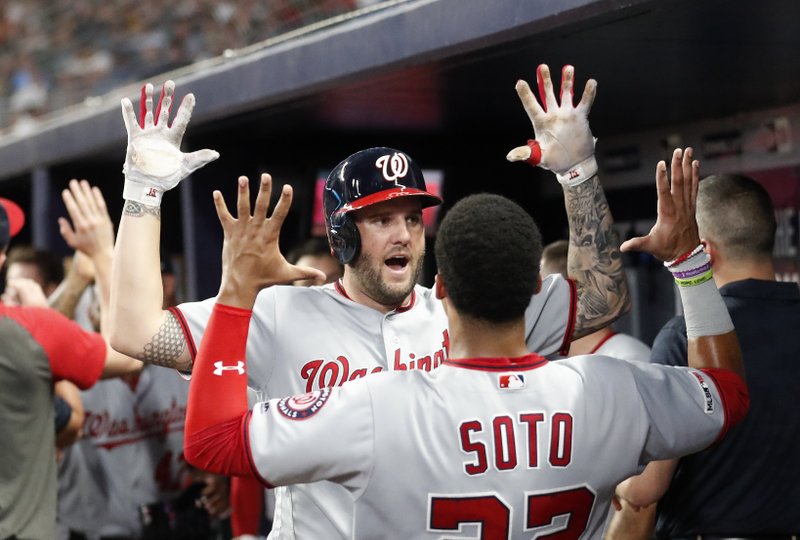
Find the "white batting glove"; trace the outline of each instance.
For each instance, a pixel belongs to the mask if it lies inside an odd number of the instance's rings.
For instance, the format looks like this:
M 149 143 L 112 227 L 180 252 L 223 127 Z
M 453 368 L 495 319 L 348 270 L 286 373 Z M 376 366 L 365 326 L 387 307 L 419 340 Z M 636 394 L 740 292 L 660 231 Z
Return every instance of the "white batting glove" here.
M 216 151 L 205 149 L 190 153 L 182 153 L 179 148 L 195 105 L 194 94 L 187 94 L 181 104 L 171 127 L 168 123 L 175 86 L 173 81 L 167 81 L 162 88 L 160 99 L 155 114 L 153 110 L 153 86 L 148 83 L 143 87 L 140 108 L 141 122 L 137 121 L 130 98 L 122 99 L 122 112 L 128 136 L 127 152 L 123 172 L 125 176 L 123 199 L 136 201 L 149 206 L 159 206 L 164 192 L 170 190 L 191 173 L 219 157 Z
M 533 125 L 536 139 L 528 141 L 527 145 L 514 148 L 507 156 L 508 161 L 526 161 L 534 166 L 538 166 L 555 172 L 560 183 L 569 186 L 575 186 L 597 174 L 598 169 L 594 154 L 595 140 L 589 126 L 588 115 L 595 96 L 597 82 L 592 79 L 587 81 L 583 95 L 578 105 L 573 106 L 573 90 L 574 68 L 568 64 L 562 70 L 562 80 L 559 104 L 556 98 L 548 66 L 542 63 L 537 69 L 537 79 L 542 105 L 537 101 L 527 82 L 520 80 L 515 87 L 519 97 Z

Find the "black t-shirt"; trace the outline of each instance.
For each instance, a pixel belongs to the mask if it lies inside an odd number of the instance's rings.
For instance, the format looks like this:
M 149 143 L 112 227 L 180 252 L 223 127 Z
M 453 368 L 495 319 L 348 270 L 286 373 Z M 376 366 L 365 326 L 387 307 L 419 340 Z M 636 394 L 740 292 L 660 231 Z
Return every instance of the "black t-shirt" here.
M 731 315 L 741 345 L 751 403 L 749 413 L 742 423 L 733 427 L 721 442 L 701 452 L 682 458 L 669 489 L 659 504 L 656 528 L 658 538 L 703 534 L 737 536 L 800 533 L 800 356 L 800 290 L 798 284 L 749 279 L 726 284 L 720 291 Z M 654 341 L 650 361 L 670 365 L 687 365 L 687 342 L 684 317 L 676 317 L 666 324 Z

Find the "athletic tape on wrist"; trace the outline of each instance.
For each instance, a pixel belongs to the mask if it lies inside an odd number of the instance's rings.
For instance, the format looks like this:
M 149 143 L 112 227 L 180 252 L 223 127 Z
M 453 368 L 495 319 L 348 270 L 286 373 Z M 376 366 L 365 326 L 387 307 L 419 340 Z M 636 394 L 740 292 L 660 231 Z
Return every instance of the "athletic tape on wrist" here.
M 573 166 L 565 172 L 556 174 L 558 181 L 563 185 L 571 187 L 577 186 L 596 175 L 598 171 L 598 166 L 594 154 L 585 160 Z
M 163 195 L 163 191 L 160 187 L 126 180 L 124 185 L 123 194 L 123 199 L 136 201 L 148 206 L 159 207 Z
M 734 327 L 730 316 L 715 283 L 708 272 L 709 276 L 707 280 L 693 286 L 680 286 L 679 289 L 683 306 L 688 338 L 720 335 L 733 331 Z

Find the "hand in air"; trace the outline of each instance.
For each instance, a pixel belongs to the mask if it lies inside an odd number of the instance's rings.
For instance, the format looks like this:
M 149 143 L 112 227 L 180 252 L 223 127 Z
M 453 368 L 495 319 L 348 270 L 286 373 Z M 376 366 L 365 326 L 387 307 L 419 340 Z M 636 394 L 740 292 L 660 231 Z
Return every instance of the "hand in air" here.
M 128 137 L 127 153 L 123 170 L 125 177 L 124 198 L 152 206 L 159 206 L 163 192 L 170 190 L 191 173 L 219 157 L 216 151 L 205 149 L 190 153 L 181 153 L 180 146 L 195 105 L 194 94 L 187 94 L 178 109 L 174 122 L 169 126 L 169 118 L 175 87 L 174 82 L 168 80 L 163 86 L 157 108 L 153 111 L 153 86 L 148 83 L 143 87 L 140 105 L 140 118 L 138 122 L 129 98 L 122 99 L 122 110 Z
M 624 242 L 621 246 L 621 251 L 641 251 L 646 252 L 663 261 L 671 261 L 697 247 L 700 241 L 695 215 L 697 194 L 699 182 L 699 162 L 693 159 L 693 151 L 691 147 L 684 150 L 675 149 L 671 163 L 671 182 L 667 175 L 666 162 L 660 161 L 656 166 L 657 209 L 657 221 L 646 236 L 633 238 Z
M 60 233 L 70 247 L 82 253 L 91 258 L 104 252 L 109 255 L 113 252 L 114 242 L 113 224 L 109 215 L 104 198 L 98 187 L 93 187 L 85 180 L 79 181 L 74 179 L 70 181 L 68 189 L 62 190 L 62 197 L 71 220 L 62 217 L 58 219 Z
M 574 68 L 569 65 L 563 67 L 560 95 L 560 102 L 555 95 L 548 65 L 542 64 L 537 69 L 537 78 L 541 105 L 537 100 L 527 82 L 523 80 L 518 81 L 515 88 L 522 103 L 533 125 L 536 139 L 528 141 L 527 145 L 514 148 L 507 156 L 508 161 L 526 161 L 532 164 L 555 172 L 560 182 L 566 185 L 576 185 L 594 176 L 597 172 L 597 165 L 594 156 L 595 141 L 589 128 L 588 115 L 595 97 L 597 82 L 592 79 L 587 81 L 581 100 L 577 106 L 573 105 Z
M 251 309 L 259 290 L 272 285 L 306 279 L 324 279 L 325 275 L 319 269 L 289 264 L 279 250 L 279 237 L 281 228 L 290 208 L 292 197 L 292 188 L 285 184 L 271 217 L 267 217 L 273 178 L 268 174 L 262 174 L 259 190 L 251 216 L 249 179 L 243 176 L 238 178 L 237 218 L 231 215 L 220 192 L 216 190 L 213 195 L 218 216 L 224 231 L 223 262 L 222 281 L 218 301 L 227 305 Z

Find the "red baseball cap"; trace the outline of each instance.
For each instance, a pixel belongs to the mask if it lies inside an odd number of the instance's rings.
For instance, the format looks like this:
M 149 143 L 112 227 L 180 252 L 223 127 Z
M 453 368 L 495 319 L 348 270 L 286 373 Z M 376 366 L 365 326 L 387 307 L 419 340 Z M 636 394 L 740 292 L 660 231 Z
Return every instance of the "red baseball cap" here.
M 25 221 L 25 215 L 21 207 L 11 200 L 0 197 L 0 207 L 3 209 L 0 212 L 0 243 L 3 247 L 13 237 L 18 234 L 24 225 Z

